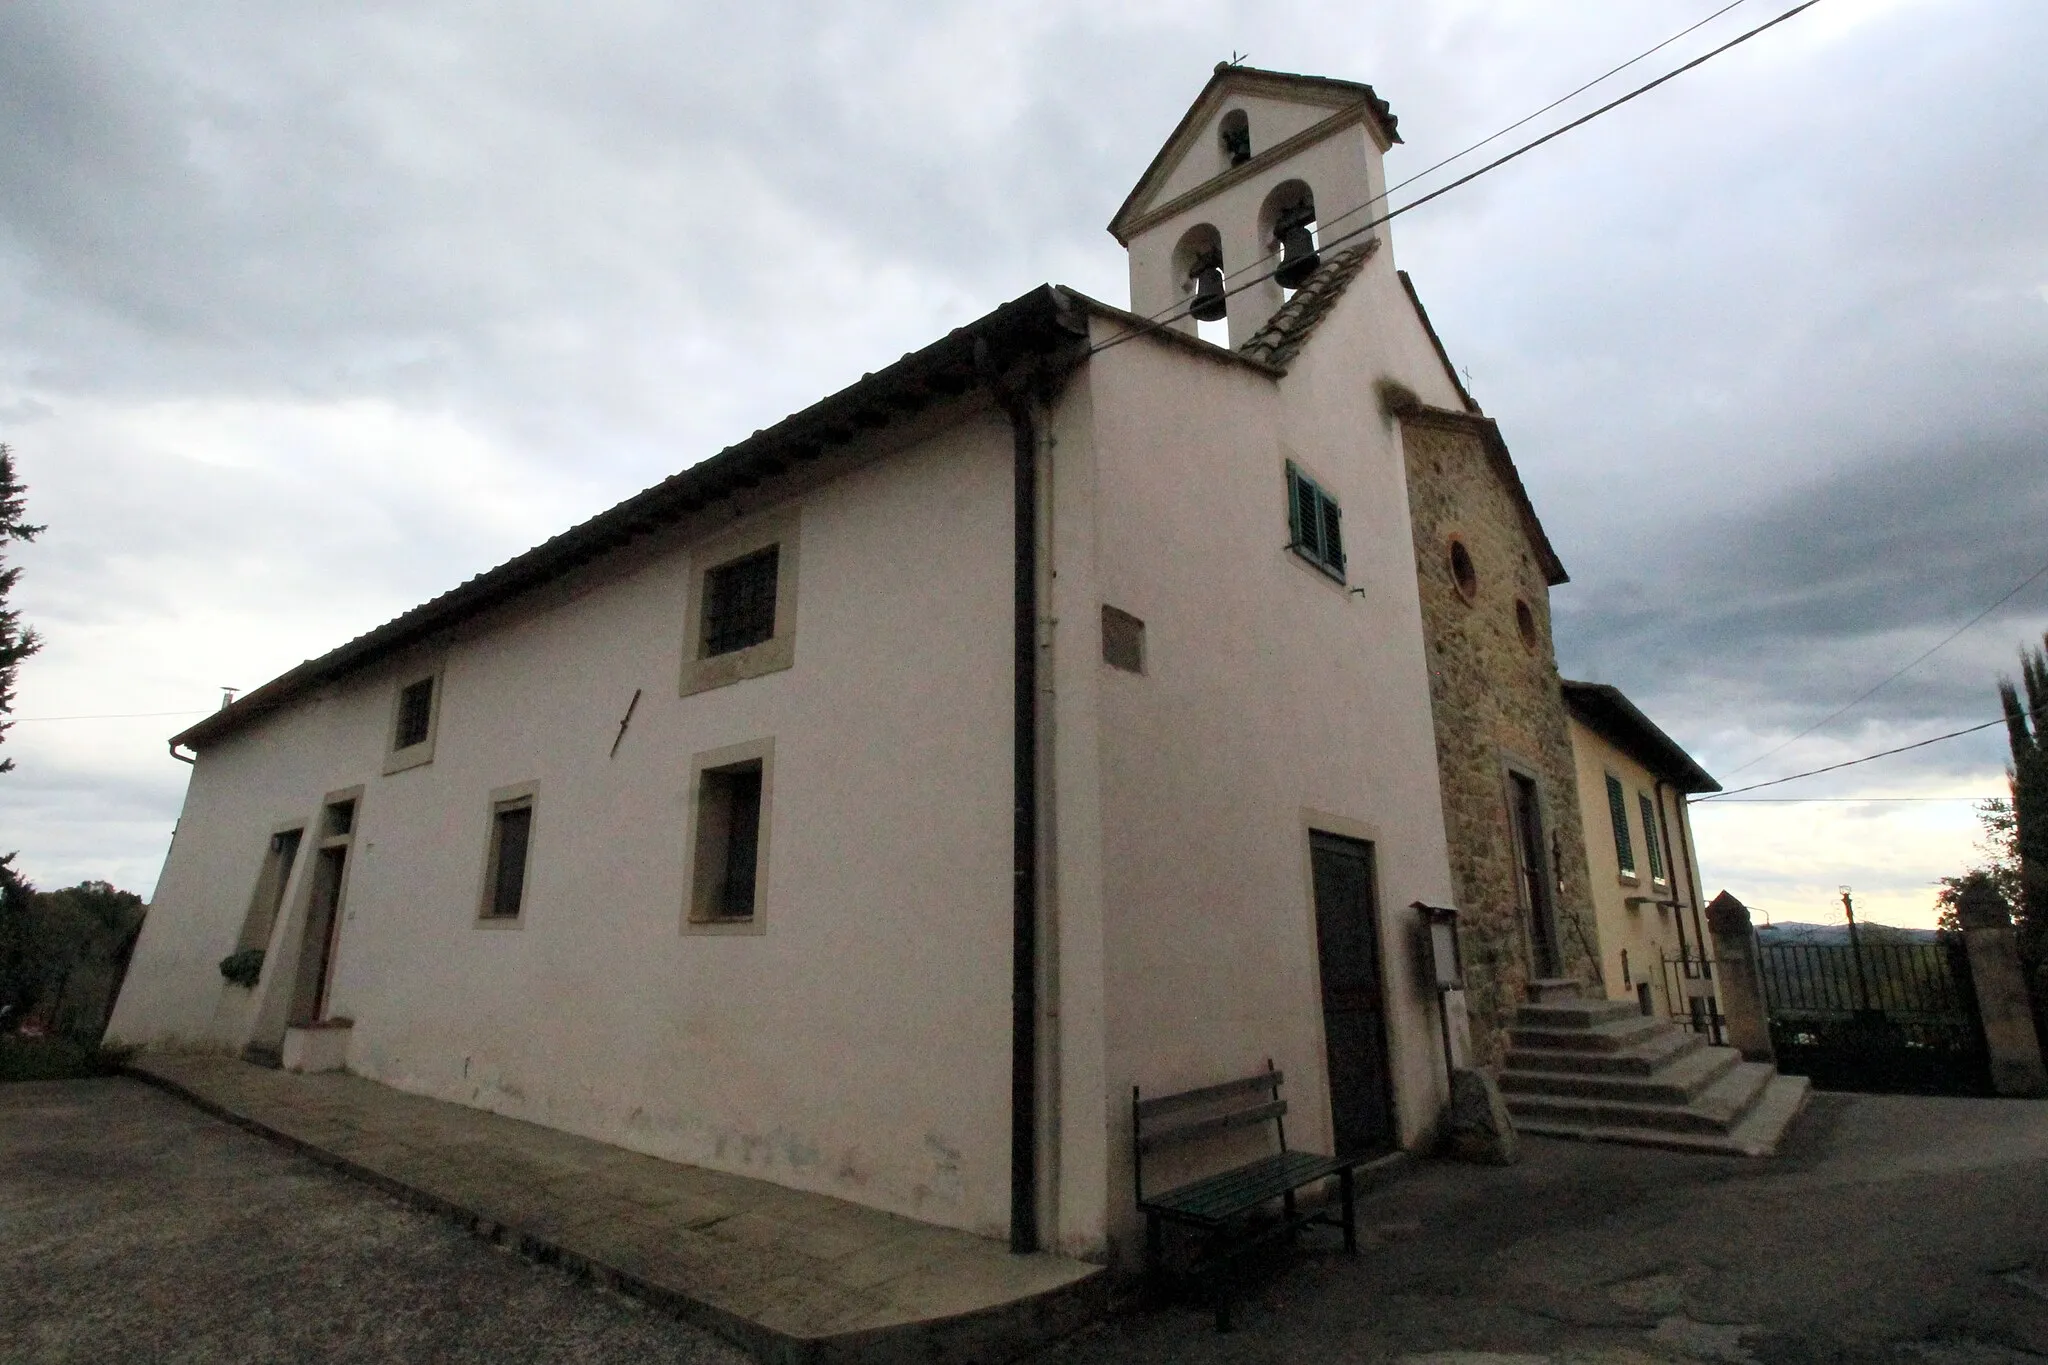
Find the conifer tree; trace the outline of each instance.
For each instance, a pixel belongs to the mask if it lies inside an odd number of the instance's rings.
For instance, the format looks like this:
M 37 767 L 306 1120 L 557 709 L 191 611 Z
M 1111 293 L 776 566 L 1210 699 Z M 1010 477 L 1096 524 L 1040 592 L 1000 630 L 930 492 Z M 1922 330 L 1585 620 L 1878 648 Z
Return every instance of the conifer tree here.
M 11 448 L 0 442 L 0 718 L 11 715 L 18 665 L 40 648 L 40 639 L 21 622 L 19 611 L 7 602 L 21 569 L 5 564 L 5 550 L 11 541 L 31 541 L 44 529 L 25 520 L 25 489 L 16 476 Z M 18 1023 L 18 1012 L 30 989 L 28 927 L 29 903 L 33 890 L 12 865 L 15 853 L 0 854 L 0 1031 Z M 13 769 L 12 758 L 0 759 L 0 774 Z M 0 743 L 11 725 L 0 719 Z
M 2048 723 L 2048 634 L 2044 634 L 2044 648 L 2022 651 L 2020 682 L 2002 678 L 1998 687 L 2006 719 L 2012 762 L 2009 774 L 2013 794 L 2014 844 L 2019 874 L 2015 910 L 2022 953 L 2038 971 L 2048 966 L 2048 734 L 2044 734 L 2044 723 Z

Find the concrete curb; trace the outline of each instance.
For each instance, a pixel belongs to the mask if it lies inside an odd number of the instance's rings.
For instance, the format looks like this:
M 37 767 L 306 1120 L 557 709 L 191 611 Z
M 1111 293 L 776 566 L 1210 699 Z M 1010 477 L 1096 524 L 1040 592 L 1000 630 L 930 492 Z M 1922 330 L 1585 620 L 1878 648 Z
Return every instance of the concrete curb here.
M 403 1204 L 449 1221 L 487 1242 L 509 1248 L 535 1263 L 557 1267 L 574 1277 L 629 1296 L 720 1337 L 769 1365 L 964 1365 L 1015 1359 L 1104 1319 L 1109 1313 L 1109 1273 L 1105 1270 L 1049 1292 L 964 1314 L 821 1337 L 792 1336 L 527 1230 L 494 1219 L 232 1109 L 164 1075 L 128 1063 L 119 1073 L 165 1092 L 212 1116 L 376 1189 Z

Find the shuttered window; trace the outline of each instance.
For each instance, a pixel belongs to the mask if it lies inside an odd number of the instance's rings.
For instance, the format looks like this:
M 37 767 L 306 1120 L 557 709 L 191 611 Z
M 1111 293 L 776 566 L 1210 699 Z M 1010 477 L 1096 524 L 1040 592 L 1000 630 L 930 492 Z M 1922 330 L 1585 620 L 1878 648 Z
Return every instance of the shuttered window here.
M 1655 807 L 1647 794 L 1638 792 L 1638 801 L 1646 845 L 1647 859 L 1652 880 L 1660 883 L 1666 880 L 1666 876 L 1659 834 L 1659 824 Z
M 1623 786 L 1615 776 L 1607 775 L 1606 787 L 1620 874 L 1634 877 L 1636 868 Z
M 1287 469 L 1291 549 L 1342 582 L 1345 572 L 1345 556 L 1342 545 L 1340 508 L 1335 499 L 1290 462 Z

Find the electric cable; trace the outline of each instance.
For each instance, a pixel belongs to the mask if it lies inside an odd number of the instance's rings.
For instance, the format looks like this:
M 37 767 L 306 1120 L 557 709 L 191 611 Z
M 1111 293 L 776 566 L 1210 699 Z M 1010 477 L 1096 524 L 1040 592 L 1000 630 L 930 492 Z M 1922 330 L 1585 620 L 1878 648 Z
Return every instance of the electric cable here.
M 50 716 L 0 717 L 0 724 L 10 725 L 23 723 L 167 717 L 208 713 L 203 708 L 149 713 L 123 713 Z
M 1710 23 L 1747 1 L 1731 0 L 1702 19 L 1600 75 L 1517 121 L 1388 187 L 1380 193 L 1322 223 L 1322 227 L 1327 228 L 1387 198 L 1393 193 L 1495 141 L 1596 86 Z M 1269 253 L 1262 261 L 1278 253 Z
M 1725 798 L 1855 766 L 1882 758 L 1918 749 L 2008 723 L 2009 717 L 2002 715 L 1995 719 L 1927 739 L 1853 759 L 1776 779 L 1701 797 L 1687 799 L 1688 806 L 1711 803 Z M 2048 711 L 2027 713 L 2038 726 Z
M 1635 99 L 1809 9 L 1821 0 L 1807 0 L 1696 58 L 1664 74 L 1449 183 L 1317 244 L 1319 251 L 1334 248 L 1469 183 Z M 1090 357 L 1185 316 L 1194 303 L 1191 299 L 1169 311 L 1170 317 L 1142 319 L 1148 326 L 1130 328 L 1089 348 Z M 1226 288 L 1222 297 L 1228 298 L 1272 277 L 1278 267 Z
M 1743 4 L 1747 0 L 1732 0 L 1702 19 L 1518 120 L 1453 154 L 1409 176 L 1320 224 L 1325 229 L 1385 199 L 1393 193 L 1491 143 L 1632 66 Z M 1235 274 L 1251 269 L 1280 254 L 1276 250 L 1246 263 Z M 1180 305 L 1176 303 L 1149 315 L 1146 321 L 1156 321 Z
M 1871 688 L 1833 712 L 1770 749 L 1730 771 L 1730 776 L 1760 762 L 1826 725 L 1916 667 L 1990 615 L 2035 582 L 2048 574 L 2047 563 L 1937 644 Z

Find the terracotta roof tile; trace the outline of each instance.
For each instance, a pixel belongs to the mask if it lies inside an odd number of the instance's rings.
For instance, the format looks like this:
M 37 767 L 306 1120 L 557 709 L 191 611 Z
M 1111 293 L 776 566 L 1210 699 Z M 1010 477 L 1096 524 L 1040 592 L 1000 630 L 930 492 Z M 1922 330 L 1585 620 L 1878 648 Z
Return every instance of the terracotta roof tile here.
M 1330 253 L 1264 326 L 1237 348 L 1240 354 L 1283 368 L 1296 356 L 1352 280 L 1381 245 L 1377 236 Z

